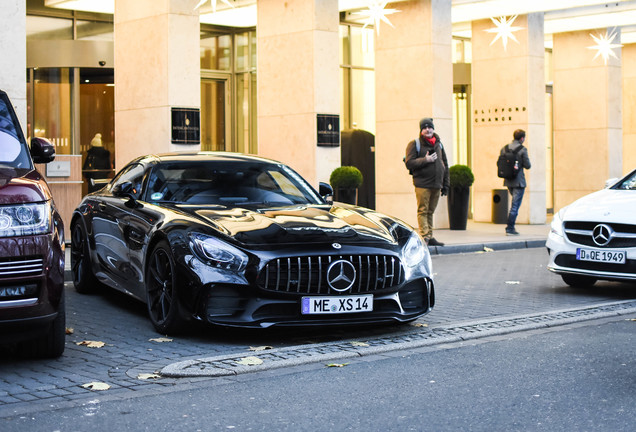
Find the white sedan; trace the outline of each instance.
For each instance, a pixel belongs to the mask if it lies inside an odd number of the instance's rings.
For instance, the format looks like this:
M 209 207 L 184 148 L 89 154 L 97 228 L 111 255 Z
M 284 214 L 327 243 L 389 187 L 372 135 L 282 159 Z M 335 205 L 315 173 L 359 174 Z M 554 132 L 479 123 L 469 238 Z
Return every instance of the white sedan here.
M 567 285 L 581 287 L 591 286 L 598 280 L 627 280 L 636 281 L 636 169 L 625 177 L 615 182 L 607 188 L 583 197 L 563 208 L 554 216 L 546 245 L 550 256 L 548 269 L 560 275 Z

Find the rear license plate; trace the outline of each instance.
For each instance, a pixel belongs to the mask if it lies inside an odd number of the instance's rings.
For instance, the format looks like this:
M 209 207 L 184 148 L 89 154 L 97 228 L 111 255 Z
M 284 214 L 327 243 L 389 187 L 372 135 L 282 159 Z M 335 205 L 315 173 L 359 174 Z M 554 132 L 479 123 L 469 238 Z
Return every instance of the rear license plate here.
M 306 297 L 302 297 L 301 306 L 301 314 L 330 314 L 351 313 L 368 312 L 373 310 L 373 295 L 361 295 L 359 296 L 354 296 L 330 297 L 324 296 Z
M 588 249 L 578 248 L 577 250 L 576 259 L 582 261 L 601 262 L 605 263 L 609 263 L 624 264 L 626 261 L 626 251 L 617 251 Z

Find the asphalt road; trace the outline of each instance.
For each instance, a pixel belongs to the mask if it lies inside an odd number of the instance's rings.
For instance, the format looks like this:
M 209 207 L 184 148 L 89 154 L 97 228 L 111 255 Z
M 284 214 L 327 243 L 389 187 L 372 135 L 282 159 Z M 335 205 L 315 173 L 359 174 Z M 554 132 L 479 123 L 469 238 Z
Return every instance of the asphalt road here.
M 636 394 L 634 390 L 636 378 L 636 322 L 616 318 L 502 337 L 488 338 L 466 344 L 455 344 L 412 351 L 400 351 L 349 362 L 337 368 L 319 364 L 197 383 L 156 394 L 112 400 L 104 393 L 72 406 L 2 419 L 2 431 L 76 431 L 109 430 L 162 431 L 174 430 L 201 431 L 235 430 L 240 431 L 363 431 L 409 430 L 424 431 L 629 431 L 636 422 Z
M 231 378 L 167 378 L 141 380 L 140 373 L 152 373 L 176 362 L 196 358 L 228 355 L 247 351 L 250 347 L 268 345 L 277 349 L 301 345 L 319 348 L 325 344 L 345 340 L 373 341 L 381 337 L 388 347 L 411 335 L 426 335 L 444 327 L 464 328 L 464 324 L 476 320 L 501 320 L 534 314 L 550 315 L 563 310 L 581 310 L 596 305 L 610 305 L 633 301 L 636 294 L 635 285 L 603 282 L 592 289 L 580 290 L 567 287 L 560 278 L 546 270 L 547 254 L 543 248 L 493 252 L 434 256 L 433 260 L 436 277 L 437 304 L 433 312 L 419 320 L 415 325 L 340 330 L 239 332 L 197 327 L 188 334 L 164 343 L 152 339 L 162 336 L 155 333 L 145 314 L 144 306 L 112 291 L 90 296 L 76 294 L 71 285 L 67 286 L 67 325 L 74 330 L 67 338 L 65 355 L 55 361 L 27 361 L 14 357 L 8 350 L 0 351 L 0 430 L 10 430 L 22 416 L 41 418 L 39 413 L 48 413 L 53 419 L 75 410 L 95 411 L 94 399 L 122 407 L 121 412 L 144 413 L 145 397 L 152 401 L 152 410 L 169 412 L 169 406 L 180 403 L 191 390 L 195 400 L 199 392 L 214 392 L 219 385 L 261 380 L 299 372 L 295 379 L 304 380 L 302 371 L 313 371 L 328 382 L 333 372 L 322 371 L 324 364 L 311 362 L 299 368 L 284 368 L 262 373 L 238 375 Z M 300 398 L 284 393 L 286 388 L 296 388 L 290 383 L 281 383 L 281 394 L 273 402 L 282 404 L 285 397 L 298 404 L 316 397 L 311 387 L 320 385 L 312 383 Z M 367 355 L 350 363 L 363 365 L 379 361 L 375 367 L 383 369 L 385 361 L 405 355 L 405 351 L 395 351 L 377 358 Z M 388 385 L 377 378 L 351 381 L 348 386 L 367 385 L 360 392 L 374 394 Z M 463 370 L 458 363 L 455 373 L 470 384 L 475 362 L 467 358 Z M 97 392 L 81 387 L 88 382 L 104 382 L 110 384 L 110 390 Z M 84 341 L 101 341 L 106 344 L 100 349 L 77 344 Z M 225 404 L 221 402 L 198 404 L 199 409 L 214 409 Z M 180 394 L 179 398 L 162 403 L 161 394 Z M 135 415 L 122 415 L 122 421 L 149 420 Z M 128 429 L 141 430 L 146 426 L 130 423 Z M 60 428 L 49 430 L 89 430 L 82 427 Z M 494 354 L 501 362 L 516 359 L 512 350 L 510 360 Z M 526 361 L 544 363 L 538 350 L 535 359 Z M 400 363 L 386 367 L 409 368 Z M 624 336 L 607 333 L 620 341 Z M 425 406 L 428 398 L 425 394 L 420 402 Z M 454 353 L 464 350 L 453 344 Z M 201 430 L 215 430 L 200 424 Z M 302 411 L 295 412 L 297 416 L 305 416 Z M 615 318 L 620 322 L 629 316 Z M 475 343 L 463 342 L 460 347 Z M 479 394 L 479 385 L 472 392 Z M 391 376 L 390 368 L 383 373 Z M 500 336 L 505 341 L 512 336 Z M 334 368 L 348 371 L 354 368 Z M 372 410 L 367 416 L 376 417 Z M 628 349 L 623 343 L 615 345 Z M 498 368 L 489 371 L 495 375 Z

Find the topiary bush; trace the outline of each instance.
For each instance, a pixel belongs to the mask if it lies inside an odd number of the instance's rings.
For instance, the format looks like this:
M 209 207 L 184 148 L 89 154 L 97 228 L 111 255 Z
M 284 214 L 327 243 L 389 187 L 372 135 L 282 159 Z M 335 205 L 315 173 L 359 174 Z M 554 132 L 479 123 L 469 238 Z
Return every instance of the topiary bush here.
M 450 183 L 450 187 L 467 188 L 473 184 L 474 180 L 474 176 L 471 169 L 467 166 L 458 164 L 450 167 L 449 169 Z
M 357 189 L 363 184 L 363 176 L 359 169 L 353 166 L 342 166 L 337 168 L 331 173 L 329 182 L 334 189 Z

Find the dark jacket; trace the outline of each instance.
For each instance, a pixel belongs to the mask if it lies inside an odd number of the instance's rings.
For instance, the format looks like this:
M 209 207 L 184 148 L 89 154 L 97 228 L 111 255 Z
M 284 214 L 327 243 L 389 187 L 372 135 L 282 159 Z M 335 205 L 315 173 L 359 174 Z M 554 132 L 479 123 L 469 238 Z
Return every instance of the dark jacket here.
M 449 169 L 446 154 L 438 134 L 434 134 L 436 141 L 435 146 L 431 146 L 427 140 L 420 136 L 420 151 L 418 155 L 414 139 L 407 145 L 406 152 L 405 163 L 413 178 L 413 183 L 415 187 L 448 190 L 449 186 Z M 436 152 L 438 157 L 433 163 L 426 162 L 425 157 L 428 151 L 431 153 Z
M 527 186 L 524 172 L 524 168 L 526 169 L 530 169 L 531 165 L 528 154 L 527 148 L 525 147 L 519 151 L 517 155 L 521 163 L 521 166 L 516 178 L 514 179 L 504 179 L 504 186 L 509 187 L 521 187 L 525 188 Z M 523 144 L 518 142 L 520 141 L 514 140 L 507 146 L 513 151 Z M 505 146 L 501 149 L 500 153 L 503 154 Z

